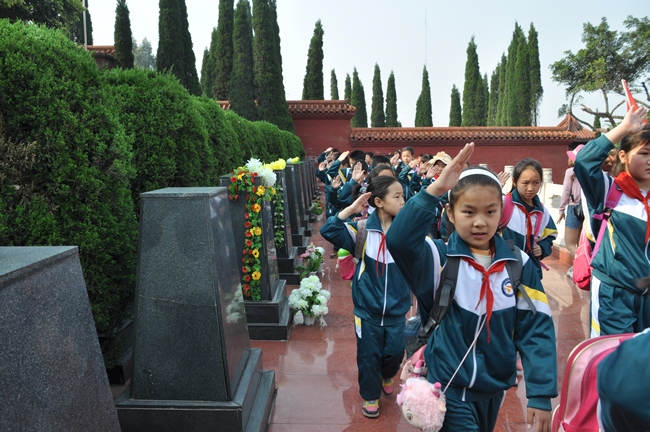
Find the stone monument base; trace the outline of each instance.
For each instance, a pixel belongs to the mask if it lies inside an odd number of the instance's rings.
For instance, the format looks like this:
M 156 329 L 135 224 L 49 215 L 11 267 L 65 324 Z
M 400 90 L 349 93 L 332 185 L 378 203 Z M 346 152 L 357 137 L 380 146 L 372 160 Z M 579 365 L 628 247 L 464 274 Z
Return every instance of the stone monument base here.
M 300 273 L 295 269 L 303 263 L 298 253 L 298 247 L 291 247 L 289 250 L 288 256 L 283 258 L 278 257 L 278 266 L 280 279 L 285 280 L 287 285 L 300 285 Z
M 288 303 L 288 298 L 285 293 L 287 281 L 280 279 L 275 281 L 272 290 L 272 299 L 267 301 L 244 301 L 248 326 L 249 338 L 252 340 L 288 340 L 291 327 L 291 315 Z
M 275 372 L 262 370 L 262 349 L 251 349 L 241 378 L 236 388 L 233 400 L 228 402 L 206 401 L 130 400 L 130 387 L 125 390 L 115 402 L 122 432 L 199 432 L 223 431 L 236 432 L 265 432 L 268 428 L 276 392 L 275 385 Z

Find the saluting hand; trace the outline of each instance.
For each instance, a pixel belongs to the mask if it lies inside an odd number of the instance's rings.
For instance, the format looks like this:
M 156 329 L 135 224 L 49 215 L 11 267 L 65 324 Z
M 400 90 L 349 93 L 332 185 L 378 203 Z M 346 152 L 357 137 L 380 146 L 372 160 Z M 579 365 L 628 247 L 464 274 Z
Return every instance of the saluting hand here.
M 457 183 L 461 174 L 474 151 L 474 143 L 472 142 L 465 145 L 463 149 L 458 154 L 443 170 L 438 179 L 427 188 L 427 192 L 435 196 L 441 196 L 445 193 L 453 188 Z

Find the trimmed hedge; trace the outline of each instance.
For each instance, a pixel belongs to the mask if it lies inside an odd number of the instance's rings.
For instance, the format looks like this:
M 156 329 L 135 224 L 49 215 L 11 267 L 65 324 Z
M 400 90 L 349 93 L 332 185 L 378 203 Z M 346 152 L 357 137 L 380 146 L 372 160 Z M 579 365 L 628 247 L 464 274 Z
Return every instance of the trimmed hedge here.
M 166 187 L 216 186 L 219 177 L 253 157 L 268 162 L 306 154 L 298 137 L 265 122 L 251 122 L 220 108 L 216 102 L 207 98 L 191 96 L 175 77 L 143 69 L 99 71 L 90 54 L 79 48 L 60 31 L 0 19 L 0 189 L 0 244 L 22 246 L 77 245 L 97 330 L 107 336 L 102 344 L 106 367 L 114 366 L 121 356 L 120 346 L 112 337 L 126 319 L 134 293 L 140 193 Z

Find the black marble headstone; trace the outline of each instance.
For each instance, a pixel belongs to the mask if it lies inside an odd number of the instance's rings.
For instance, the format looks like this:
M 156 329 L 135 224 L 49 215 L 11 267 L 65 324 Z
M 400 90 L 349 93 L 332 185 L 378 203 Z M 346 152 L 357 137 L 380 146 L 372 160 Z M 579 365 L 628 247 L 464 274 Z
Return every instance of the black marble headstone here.
M 77 247 L 0 247 L 0 431 L 121 431 L 113 402 L 81 267 Z
M 290 200 L 290 205 L 295 205 L 298 211 L 299 219 L 297 222 L 297 227 L 301 227 L 306 216 L 305 207 L 305 202 L 303 190 L 303 185 L 300 168 L 300 164 L 287 164 L 287 168 L 289 168 L 287 180 L 291 195 Z
M 255 430 L 264 430 L 268 421 L 273 392 L 274 371 L 262 371 L 261 350 L 251 349 L 239 277 L 238 251 L 235 247 L 227 189 L 215 187 L 200 188 L 169 188 L 142 194 L 135 313 L 134 375 L 130 387 L 116 401 L 122 431 L 228 430 L 245 431 L 250 418 L 262 412 L 265 419 Z
M 311 211 L 312 199 L 307 178 L 308 176 L 308 164 L 303 161 L 298 164 L 299 166 L 301 178 L 303 196 L 303 200 L 305 208 L 305 215 L 307 216 L 311 215 Z
M 288 258 L 290 249 L 293 247 L 292 240 L 292 226 L 290 217 L 288 200 L 286 195 L 287 189 L 285 174 L 285 170 L 275 170 L 277 178 L 276 185 L 276 189 L 277 193 L 281 193 L 283 198 L 281 203 L 283 215 L 283 221 L 282 225 L 276 225 L 276 206 L 274 202 L 272 202 L 272 212 L 274 219 L 274 232 L 278 235 L 278 231 L 282 231 L 282 236 L 283 240 L 279 245 L 276 241 L 277 256 L 281 258 Z

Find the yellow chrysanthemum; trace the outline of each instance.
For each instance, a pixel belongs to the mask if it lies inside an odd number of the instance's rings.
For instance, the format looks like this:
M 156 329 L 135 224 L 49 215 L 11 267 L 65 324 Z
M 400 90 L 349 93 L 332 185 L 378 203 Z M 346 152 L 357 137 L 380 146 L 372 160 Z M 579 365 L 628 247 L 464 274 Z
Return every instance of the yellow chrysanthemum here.
M 292 159 L 292 163 L 298 163 L 300 161 L 299 157 L 296 157 Z
M 259 196 L 263 196 L 265 193 L 265 187 L 261 186 L 257 188 L 257 190 L 256 194 Z
M 253 227 L 254 234 L 259 236 L 259 234 L 260 236 L 262 231 L 260 227 L 255 227 L 254 229 Z
M 254 212 L 259 213 L 261 209 L 261 206 L 259 204 L 255 204 L 251 207 Z
M 237 176 L 238 180 L 242 180 L 245 174 L 243 173 L 241 174 L 240 174 Z
M 274 195 L 276 194 L 276 192 L 275 188 L 271 187 L 272 188 L 269 188 L 271 194 Z
M 257 249 L 253 249 L 252 255 L 256 258 L 260 257 L 259 256 L 259 250 Z
M 252 276 L 253 280 L 259 280 L 261 277 L 261 273 L 258 271 L 256 271 L 252 273 Z

